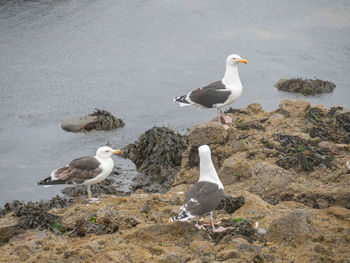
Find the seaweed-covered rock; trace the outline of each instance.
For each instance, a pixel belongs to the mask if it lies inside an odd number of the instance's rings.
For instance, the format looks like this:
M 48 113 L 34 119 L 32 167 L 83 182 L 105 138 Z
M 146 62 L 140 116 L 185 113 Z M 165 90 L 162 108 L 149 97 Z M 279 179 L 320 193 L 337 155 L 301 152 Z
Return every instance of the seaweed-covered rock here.
M 274 139 L 280 144 L 272 143 L 265 139 L 262 140 L 266 147 L 275 149 L 279 152 L 275 154 L 279 156 L 279 157 L 276 163 L 279 166 L 285 169 L 296 168 L 294 169 L 305 171 L 312 171 L 316 167 L 322 164 L 328 167 L 332 167 L 333 154 L 326 149 L 319 148 L 315 143 L 302 138 L 298 136 L 285 134 L 274 134 Z
M 346 111 L 341 107 L 334 107 L 327 111 L 323 111 L 318 107 L 312 107 L 307 111 L 305 116 L 308 121 L 311 125 L 308 130 L 310 137 L 314 138 L 318 137 L 323 140 L 330 141 L 337 143 L 350 143 L 350 111 Z
M 115 184 L 114 186 L 115 181 L 110 177 L 108 178 L 98 184 L 95 184 L 91 185 L 91 191 L 94 196 L 99 196 L 104 194 L 119 195 L 126 195 L 127 193 L 120 191 L 117 190 Z M 71 197 L 84 196 L 88 196 L 87 189 L 87 187 L 83 185 L 79 186 L 69 187 L 64 188 L 61 192 L 66 195 Z
M 32 202 L 27 203 L 16 200 L 5 204 L 3 209 L 1 210 L 2 218 L 0 218 L 0 227 L 3 237 L 0 242 L 7 242 L 9 238 L 17 234 L 22 230 L 38 228 L 43 229 L 48 229 L 54 231 L 62 232 L 64 230 L 60 222 L 61 220 L 59 216 L 47 212 L 53 208 L 60 208 L 69 207 L 73 203 L 73 199 L 62 198 L 57 196 L 48 201 Z M 11 225 L 9 225 L 9 221 L 5 218 L 10 219 Z
M 319 79 L 309 79 L 294 78 L 290 79 L 280 79 L 274 86 L 279 90 L 300 93 L 304 95 L 312 95 L 326 93 L 330 93 L 335 89 L 336 85 L 333 83 L 328 81 L 324 81 Z
M 51 210 L 53 208 L 61 208 L 68 207 L 73 203 L 73 199 L 57 196 L 48 201 L 30 202 L 28 202 L 28 203 L 17 200 L 15 200 L 11 202 L 4 205 L 3 209 L 0 210 L 0 217 L 12 212 L 18 213 L 21 209 L 23 209 L 27 210 L 29 208 L 26 206 L 35 207 L 39 207 L 40 210 L 47 211 Z
M 38 227 L 42 229 L 52 229 L 54 225 L 54 223 L 59 221 L 59 217 L 49 213 L 47 211 L 44 207 L 39 205 L 32 202 L 30 202 L 20 207 L 19 207 L 15 210 L 13 215 L 20 218 L 19 223 L 20 227 L 24 229 L 33 229 Z
M 233 237 L 237 236 L 238 237 L 243 237 L 250 242 L 252 242 L 257 239 L 256 238 L 256 230 L 253 226 L 252 222 L 249 220 L 236 221 L 234 220 L 223 220 L 221 226 L 226 227 L 226 231 L 217 233 L 213 233 L 212 230 L 209 231 L 214 242 L 219 243 L 225 236 L 230 235 Z
M 217 208 L 217 210 L 224 209 L 227 213 L 231 214 L 235 212 L 237 210 L 244 205 L 245 201 L 244 197 L 242 196 L 235 197 L 231 196 L 224 195 L 224 196 L 221 202 Z
M 123 150 L 123 156 L 131 160 L 135 163 L 137 170 L 144 176 L 138 176 L 135 180 L 134 189 L 141 188 L 150 192 L 165 192 L 170 188 L 175 179 L 176 174 L 179 170 L 182 158 L 181 159 L 182 154 L 187 147 L 187 136 L 181 135 L 166 127 L 156 127 L 156 126 L 140 135 L 138 141 L 132 144 L 130 144 Z
M 122 120 L 117 118 L 107 111 L 98 109 L 95 109 L 95 111 L 87 116 L 77 117 L 69 119 L 62 121 L 61 126 L 64 130 L 72 132 L 76 132 L 96 130 L 109 130 L 116 129 L 125 125 L 125 124 Z

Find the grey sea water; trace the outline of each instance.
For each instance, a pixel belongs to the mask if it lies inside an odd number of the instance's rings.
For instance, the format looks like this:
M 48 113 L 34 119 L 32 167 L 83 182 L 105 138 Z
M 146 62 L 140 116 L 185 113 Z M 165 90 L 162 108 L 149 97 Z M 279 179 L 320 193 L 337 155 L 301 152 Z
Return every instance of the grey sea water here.
M 350 108 L 349 72 L 350 68 L 350 2 L 346 0 L 335 1 L 331 0 L 286 1 L 270 0 L 203 1 L 143 0 L 120 1 L 114 0 L 40 0 L 36 1 L 0 0 L 0 205 L 12 199 L 29 200 L 47 199 L 61 191 L 60 187 L 43 188 L 35 186 L 36 181 L 49 175 L 52 170 L 81 155 L 93 155 L 98 147 L 108 142 L 120 148 L 136 140 L 139 135 L 155 125 L 166 126 L 183 133 L 195 124 L 213 119 L 216 110 L 203 110 L 189 107 L 180 108 L 172 103 L 172 98 L 219 79 L 223 76 L 226 56 L 236 52 L 249 61 L 249 65 L 239 65 L 239 71 L 243 86 L 243 95 L 232 107 L 244 107 L 253 102 L 260 102 L 265 110 L 277 109 L 280 100 L 287 98 L 307 99 L 314 104 L 323 104 L 328 107 L 338 105 Z M 116 131 L 81 134 L 66 133 L 59 126 L 63 119 L 91 113 L 95 108 L 106 109 L 126 122 L 126 126 Z M 280 79 L 291 77 L 318 78 L 334 82 L 337 86 L 332 94 L 306 98 L 302 96 L 277 91 L 272 85 Z M 120 176 L 123 188 L 127 187 L 126 174 L 135 174 L 133 163 L 119 158 L 115 162 L 124 171 Z

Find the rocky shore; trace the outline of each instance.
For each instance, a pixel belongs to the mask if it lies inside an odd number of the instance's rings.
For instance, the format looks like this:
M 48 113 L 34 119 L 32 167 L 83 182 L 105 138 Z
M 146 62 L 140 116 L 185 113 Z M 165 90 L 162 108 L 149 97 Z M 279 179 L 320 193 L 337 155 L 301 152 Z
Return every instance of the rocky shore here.
M 155 129 L 152 134 L 154 145 L 166 152 L 177 147 L 183 151 L 180 166 L 178 157 L 160 155 L 168 163 L 156 165 L 144 175 L 159 181 L 154 175 L 155 168 L 159 165 L 168 169 L 172 187 L 164 193 L 139 189 L 127 196 L 103 195 L 99 204 L 89 204 L 85 198 L 65 199 L 57 197 L 49 203 L 20 205 L 8 204 L 0 215 L 0 262 L 207 262 L 329 262 L 350 263 L 350 112 L 338 107 L 327 109 L 320 105 L 315 106 L 305 101 L 283 100 L 276 111 L 265 112 L 257 102 L 243 109 L 230 109 L 225 112 L 234 120 L 227 131 L 214 120 L 210 122 L 194 126 L 189 132 L 187 139 L 173 136 L 168 140 L 171 147 L 157 143 L 157 138 L 166 137 L 171 131 Z M 211 147 L 213 162 L 225 187 L 225 199 L 215 212 L 216 220 L 229 229 L 222 233 L 213 233 L 209 230 L 197 230 L 191 222 L 168 223 L 169 218 L 177 214 L 184 198 L 184 194 L 198 178 L 198 145 L 207 144 Z M 128 146 L 131 159 L 141 152 L 144 160 L 150 153 L 146 142 Z M 142 170 L 147 171 L 147 163 L 136 157 Z M 166 175 L 161 170 L 161 182 L 167 185 Z M 203 218 L 203 223 L 209 223 L 209 216 Z

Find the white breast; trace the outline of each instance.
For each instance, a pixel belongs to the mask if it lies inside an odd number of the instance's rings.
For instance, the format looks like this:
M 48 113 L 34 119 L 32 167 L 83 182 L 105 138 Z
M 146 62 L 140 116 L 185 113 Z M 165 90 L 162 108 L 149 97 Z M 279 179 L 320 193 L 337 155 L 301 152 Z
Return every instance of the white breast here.
M 113 159 L 111 158 L 107 158 L 109 159 L 98 159 L 101 163 L 99 167 L 100 169 L 101 167 L 102 171 L 99 175 L 92 179 L 88 180 L 83 183 L 85 185 L 91 184 L 95 184 L 100 182 L 104 180 L 106 177 L 110 175 L 113 169 L 114 165 Z

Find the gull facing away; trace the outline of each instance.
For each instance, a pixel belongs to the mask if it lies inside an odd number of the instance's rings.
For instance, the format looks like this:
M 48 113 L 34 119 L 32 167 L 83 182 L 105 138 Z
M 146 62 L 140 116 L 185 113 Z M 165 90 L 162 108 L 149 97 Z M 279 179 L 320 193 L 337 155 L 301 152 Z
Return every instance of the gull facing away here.
M 203 145 L 198 148 L 200 160 L 200 172 L 199 181 L 193 185 L 191 189 L 187 192 L 185 197 L 183 206 L 180 207 L 180 213 L 176 216 L 170 219 L 172 221 L 180 220 L 181 221 L 185 221 L 191 218 L 196 217 L 196 222 L 195 227 L 199 229 L 205 228 L 199 224 L 199 216 L 203 215 L 210 212 L 210 219 L 213 230 L 213 232 L 221 232 L 226 230 L 224 227 L 215 228 L 213 216 L 213 211 L 220 203 L 223 197 L 224 188 L 218 176 L 215 168 L 212 162 L 211 157 L 211 151 L 208 145 Z
M 78 158 L 73 160 L 67 165 L 61 168 L 59 168 L 53 171 L 50 176 L 38 182 L 37 185 L 47 185 L 45 186 L 54 185 L 65 184 L 82 185 L 86 185 L 89 198 L 93 201 L 96 201 L 92 198 L 91 189 L 91 185 L 96 184 L 104 180 L 112 172 L 114 165 L 114 160 L 110 157 L 114 154 L 120 154 L 123 152 L 119 149 L 115 150 L 107 146 L 103 146 L 98 149 L 95 156 L 86 156 Z
M 184 106 L 195 105 L 204 108 L 216 108 L 218 112 L 218 120 L 220 124 L 222 116 L 225 122 L 226 123 L 231 123 L 233 119 L 223 114 L 221 108 L 234 102 L 241 96 L 242 92 L 242 85 L 239 77 L 238 70 L 238 64 L 241 63 L 247 64 L 249 62 L 247 60 L 243 59 L 237 54 L 233 54 L 228 56 L 226 60 L 226 70 L 224 76 L 222 80 L 211 83 L 206 86 L 192 91 L 185 95 L 176 97 L 174 98 L 173 102 L 177 102 L 180 106 Z

